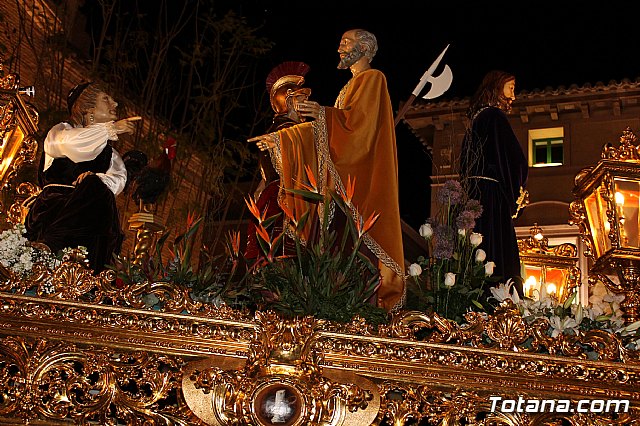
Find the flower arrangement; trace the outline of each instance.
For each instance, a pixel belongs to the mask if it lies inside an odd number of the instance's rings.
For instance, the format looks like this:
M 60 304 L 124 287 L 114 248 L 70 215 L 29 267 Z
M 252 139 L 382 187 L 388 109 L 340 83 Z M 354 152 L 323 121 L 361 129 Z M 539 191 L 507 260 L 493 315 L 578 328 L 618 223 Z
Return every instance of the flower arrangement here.
M 31 244 L 24 236 L 25 232 L 25 228 L 23 224 L 18 224 L 0 233 L 0 262 L 2 266 L 20 278 L 27 278 L 31 272 L 33 265 L 37 263 L 41 263 L 52 269 L 61 263 L 54 254 L 48 251 Z
M 460 183 L 454 180 L 447 180 L 437 194 L 437 199 L 441 206 L 437 214 L 420 227 L 419 233 L 427 241 L 428 253 L 420 257 L 409 268 L 408 290 L 409 294 L 407 308 L 422 311 L 433 311 L 444 317 L 461 323 L 466 312 L 471 309 L 484 310 L 482 297 L 486 284 L 497 281 L 492 276 L 495 263 L 487 260 L 485 251 L 478 248 L 482 241 L 483 236 L 472 231 L 476 220 L 482 213 L 482 207 L 478 200 L 468 199 Z
M 388 318 L 385 310 L 371 303 L 380 283 L 379 271 L 361 251 L 364 236 L 376 222 L 379 214 L 373 214 L 366 220 L 358 214 L 357 219 L 351 216 L 351 201 L 355 186 L 355 180 L 348 179 L 345 195 L 326 188 L 324 194 L 320 192 L 313 174 L 307 169 L 309 184 L 302 190 L 287 190 L 310 201 L 312 206 L 314 202 L 323 201 L 325 207 L 321 213 L 312 208 L 298 219 L 285 207 L 283 212 L 269 218 L 257 208 L 253 200 L 246 200 L 249 209 L 258 222 L 256 229 L 261 254 L 249 264 L 248 280 L 251 294 L 257 307 L 263 310 L 273 310 L 287 317 L 313 315 L 317 318 L 346 323 L 358 316 L 375 325 L 386 323 Z M 292 227 L 292 233 L 284 231 L 272 235 L 268 230 L 278 216 L 284 214 Z M 330 217 L 331 205 L 335 206 L 335 214 L 344 214 L 345 228 L 340 232 L 332 227 Z M 286 238 L 291 238 L 287 243 L 293 247 L 283 250 Z M 311 230 L 307 235 L 304 231 L 308 225 Z
M 32 273 L 32 269 L 35 264 L 42 264 L 51 271 L 61 265 L 64 257 L 70 254 L 74 251 L 78 251 L 80 255 L 86 256 L 88 250 L 84 247 L 70 248 L 65 248 L 54 254 L 46 245 L 29 241 L 25 236 L 25 228 L 23 224 L 19 223 L 10 228 L 0 232 L 0 261 L 2 276 L 5 279 L 29 279 Z M 48 293 L 52 293 L 54 290 L 50 282 L 47 287 Z
M 360 316 L 373 325 L 387 322 L 387 311 L 369 302 L 380 284 L 377 268 L 359 251 L 364 236 L 377 220 L 377 214 L 365 220 L 356 220 L 347 215 L 345 232 L 340 234 L 331 228 L 328 218 L 329 208 L 323 211 L 323 221 L 309 211 L 297 221 L 287 210 L 266 218 L 266 211 L 260 211 L 253 199 L 249 198 L 246 205 L 257 220 L 256 233 L 260 250 L 257 258 L 248 260 L 240 249 L 240 233 L 232 232 L 227 235 L 226 255 L 210 256 L 205 248 L 200 252 L 205 258 L 196 269 L 191 259 L 194 237 L 203 218 L 188 217 L 186 229 L 171 242 L 166 241 L 170 233 L 166 232 L 154 244 L 154 251 L 143 262 L 118 255 L 114 257 L 114 264 L 107 266 L 116 272 L 116 286 L 121 287 L 142 283 L 169 282 L 189 289 L 190 295 L 196 300 L 217 305 L 223 304 L 239 309 L 273 310 L 287 317 L 313 315 L 318 318 L 347 323 L 355 316 Z M 325 194 L 319 193 L 314 180 L 310 178 L 312 185 L 306 190 L 290 190 L 312 201 L 323 200 L 325 204 L 334 203 L 337 211 L 346 212 L 352 196 L 353 186 L 350 181 L 347 195 L 340 195 L 328 189 Z M 292 224 L 293 235 L 275 227 L 276 220 L 284 214 Z M 148 308 L 158 308 L 165 302 L 153 294 L 146 294 L 143 299 Z M 311 221 L 316 221 L 311 235 L 303 241 L 303 230 Z M 161 255 L 166 242 L 170 253 L 169 261 L 164 261 Z
M 619 304 L 624 300 L 624 295 L 611 293 L 602 282 L 598 281 L 591 287 L 587 306 L 575 302 L 576 293 L 568 297 L 564 303 L 559 303 L 556 299 L 545 294 L 541 295 L 539 301 L 526 297 L 521 299 L 512 287 L 512 283 L 508 281 L 490 289 L 493 300 L 499 303 L 510 299 L 518 309 L 526 322 L 532 324 L 539 319 L 543 319 L 549 323 L 548 334 L 554 338 L 562 334 L 569 335 L 577 335 L 581 332 L 596 329 L 618 335 L 623 341 L 627 349 L 636 350 L 640 349 L 640 321 L 625 324 Z
M 114 255 L 113 264 L 106 266 L 116 273 L 116 286 L 121 289 L 135 284 L 167 282 L 189 289 L 190 294 L 195 300 L 220 306 L 224 301 L 225 293 L 231 293 L 231 285 L 237 269 L 237 261 L 232 259 L 232 251 L 237 255 L 239 248 L 239 236 L 228 236 L 226 243 L 226 255 L 212 255 L 206 246 L 201 247 L 199 263 L 193 258 L 194 246 L 197 242 L 196 236 L 204 218 L 189 212 L 186 219 L 184 231 L 178 232 L 173 240 L 169 241 L 171 231 L 165 230 L 154 243 L 146 258 L 137 259 L 123 255 Z M 164 303 L 153 294 L 148 294 L 143 297 L 147 306 L 159 307 L 158 303 Z M 162 256 L 166 247 L 170 256 Z

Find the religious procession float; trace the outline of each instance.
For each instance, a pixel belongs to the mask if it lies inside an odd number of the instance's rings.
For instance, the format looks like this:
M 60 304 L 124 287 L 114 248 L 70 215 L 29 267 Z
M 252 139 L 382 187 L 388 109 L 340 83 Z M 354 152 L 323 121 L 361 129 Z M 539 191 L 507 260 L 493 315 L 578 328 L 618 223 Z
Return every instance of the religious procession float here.
M 38 112 L 29 103 L 16 75 L 6 74 L 0 84 L 1 181 L 3 185 L 2 226 L 0 240 L 0 424 L 217 425 L 626 425 L 640 423 L 640 299 L 640 248 L 638 232 L 640 181 L 640 150 L 635 134 L 625 130 L 618 146 L 605 146 L 600 162 L 576 176 L 571 216 L 581 232 L 593 264 L 589 271 L 590 290 L 587 300 L 575 298 L 581 272 L 575 267 L 576 249 L 570 245 L 551 247 L 537 227 L 520 244 L 521 257 L 548 277 L 556 274 L 564 284 L 559 288 L 526 285 L 521 298 L 510 283 L 492 279 L 493 264 L 479 248 L 483 235 L 458 231 L 462 219 L 474 220 L 473 205 L 459 202 L 461 189 L 455 180 L 446 182 L 438 196 L 447 206 L 419 231 L 426 250 L 408 269 L 406 307 L 390 314 L 367 302 L 377 290 L 377 277 L 357 249 L 376 219 L 353 220 L 348 214 L 345 228 L 351 244 L 341 245 L 329 228 L 321 226 L 311 240 L 288 247 L 294 255 L 280 256 L 284 238 L 266 231 L 273 222 L 249 201 L 249 208 L 259 222 L 257 229 L 261 255 L 253 264 L 243 259 L 238 234 L 230 234 L 225 256 L 196 270 L 190 263 L 200 219 L 192 218 L 178 237 L 168 242 L 151 210 L 142 208 L 128 220 L 135 248 L 98 275 L 91 270 L 81 246 L 54 253 L 24 238 L 25 201 L 40 191 L 37 181 L 18 181 L 19 169 L 37 159 Z M 323 193 L 339 210 L 348 208 L 348 194 Z M 444 228 L 456 235 L 455 244 L 445 251 L 437 236 Z M 308 196 L 321 196 L 310 187 Z

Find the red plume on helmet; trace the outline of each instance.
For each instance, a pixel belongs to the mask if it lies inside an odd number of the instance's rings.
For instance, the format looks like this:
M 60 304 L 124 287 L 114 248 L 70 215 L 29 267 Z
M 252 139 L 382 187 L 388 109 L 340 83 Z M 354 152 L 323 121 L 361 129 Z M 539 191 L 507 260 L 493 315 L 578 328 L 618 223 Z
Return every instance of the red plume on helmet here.
M 301 89 L 305 81 L 304 76 L 310 69 L 308 65 L 302 62 L 297 62 L 289 61 L 281 64 L 274 68 L 269 74 L 266 80 L 267 89 L 271 105 L 273 110 L 277 116 L 285 115 L 291 107 L 287 102 L 290 97 L 297 91 Z M 311 89 L 307 89 L 306 97 L 308 97 Z
M 305 76 L 310 69 L 309 65 L 303 62 L 293 61 L 286 61 L 273 68 L 266 78 L 266 89 L 270 94 L 273 84 L 280 78 L 288 75 Z

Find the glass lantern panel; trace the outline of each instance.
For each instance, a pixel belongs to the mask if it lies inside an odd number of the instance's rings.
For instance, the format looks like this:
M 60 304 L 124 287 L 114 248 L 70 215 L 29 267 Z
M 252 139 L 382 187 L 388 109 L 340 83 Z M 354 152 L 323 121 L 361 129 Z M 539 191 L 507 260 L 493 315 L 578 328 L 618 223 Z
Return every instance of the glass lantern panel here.
M 539 300 L 540 296 L 540 285 L 542 277 L 542 267 L 529 265 L 525 263 L 524 265 L 525 273 L 525 281 L 523 287 L 523 292 L 525 297 L 531 298 L 535 300 Z
M 551 267 L 547 267 L 545 275 L 545 283 L 547 287 L 549 293 L 551 293 L 553 288 L 555 288 L 555 294 L 558 300 L 562 300 L 566 296 L 567 288 L 567 280 L 568 270 L 559 268 Z
M 619 223 L 620 229 L 620 247 L 640 249 L 640 236 L 639 217 L 640 203 L 639 199 L 640 189 L 640 181 L 636 180 L 615 178 L 615 189 L 616 217 Z
M 611 248 L 611 242 L 608 236 L 610 229 L 610 225 L 607 219 L 606 210 L 607 212 L 607 204 L 603 199 L 600 192 L 600 185 L 584 199 L 584 203 L 587 215 L 588 225 L 592 236 L 596 258 L 600 257 Z

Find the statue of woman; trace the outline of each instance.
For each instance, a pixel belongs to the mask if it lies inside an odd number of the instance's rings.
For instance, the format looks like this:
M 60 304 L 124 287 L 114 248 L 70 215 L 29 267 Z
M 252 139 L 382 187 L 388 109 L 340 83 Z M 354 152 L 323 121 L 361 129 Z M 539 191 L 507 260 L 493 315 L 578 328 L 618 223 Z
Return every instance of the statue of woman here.
M 124 162 L 118 152 L 109 143 L 117 140 L 120 133 L 134 133 L 134 122 L 141 117 L 134 117 L 118 120 L 116 110 L 118 104 L 97 83 L 85 82 L 73 87 L 66 100 L 71 119 L 53 126 L 46 136 L 39 174 L 39 182 L 42 189 L 31 206 L 25 221 L 28 239 L 46 244 L 55 253 L 64 248 L 87 247 L 89 264 L 95 272 L 100 272 L 111 260 L 114 253 L 119 253 L 123 238 L 115 197 L 122 192 L 127 180 L 127 174 Z

